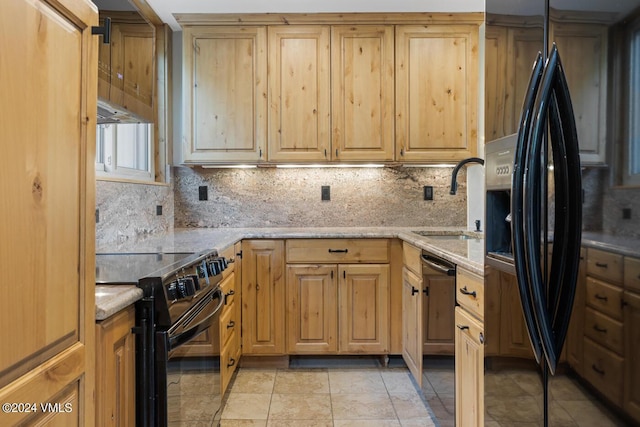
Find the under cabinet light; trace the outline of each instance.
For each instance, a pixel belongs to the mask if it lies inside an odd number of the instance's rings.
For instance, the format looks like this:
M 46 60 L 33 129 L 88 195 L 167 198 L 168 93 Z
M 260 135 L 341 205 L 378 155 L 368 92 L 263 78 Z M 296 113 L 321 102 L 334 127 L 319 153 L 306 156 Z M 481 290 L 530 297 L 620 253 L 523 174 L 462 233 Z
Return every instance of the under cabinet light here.
M 279 164 L 274 167 L 279 168 L 381 168 L 386 165 L 380 164 Z
M 239 164 L 237 165 L 202 165 L 200 166 L 204 169 L 248 169 L 257 168 L 257 165 Z

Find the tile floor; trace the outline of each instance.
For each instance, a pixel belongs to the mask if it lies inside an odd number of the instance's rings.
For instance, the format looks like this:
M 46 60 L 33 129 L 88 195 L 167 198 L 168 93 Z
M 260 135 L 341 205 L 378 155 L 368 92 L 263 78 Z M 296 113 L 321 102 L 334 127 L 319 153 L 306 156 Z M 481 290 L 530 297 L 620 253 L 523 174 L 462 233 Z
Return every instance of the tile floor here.
M 373 368 L 364 367 L 309 368 L 308 367 L 283 369 L 239 369 L 222 413 L 221 427 L 249 426 L 276 427 L 421 427 L 437 426 L 419 390 L 404 367 Z

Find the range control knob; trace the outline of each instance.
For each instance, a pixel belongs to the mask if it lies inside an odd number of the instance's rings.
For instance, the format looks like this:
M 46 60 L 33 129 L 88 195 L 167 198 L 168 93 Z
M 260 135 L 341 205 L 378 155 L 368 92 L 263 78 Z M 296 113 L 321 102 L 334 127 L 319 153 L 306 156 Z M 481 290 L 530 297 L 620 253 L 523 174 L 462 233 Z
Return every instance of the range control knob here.
M 166 291 L 167 299 L 171 301 L 174 301 L 178 299 L 178 291 L 177 287 L 178 281 L 174 281 L 166 285 Z
M 194 295 L 196 291 L 195 284 L 191 277 L 188 276 L 178 279 L 177 284 L 177 292 L 179 298 L 185 298 Z

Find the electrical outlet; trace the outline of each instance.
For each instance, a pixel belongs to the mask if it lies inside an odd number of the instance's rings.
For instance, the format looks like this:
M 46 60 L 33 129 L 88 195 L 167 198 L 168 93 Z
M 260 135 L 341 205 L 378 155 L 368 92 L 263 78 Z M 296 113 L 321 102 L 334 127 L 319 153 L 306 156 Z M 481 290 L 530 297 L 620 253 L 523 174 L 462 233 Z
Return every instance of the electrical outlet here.
M 324 201 L 330 201 L 330 186 L 321 186 L 321 200 Z
M 431 186 L 424 186 L 423 189 L 423 194 L 424 200 L 433 200 L 433 187 Z
M 163 208 L 162 205 L 157 205 L 156 208 L 156 215 L 161 216 L 163 212 Z
M 622 211 L 622 219 L 631 219 L 632 212 L 631 208 L 623 208 Z
M 204 201 L 208 200 L 208 186 L 199 186 L 199 199 L 200 201 Z
M 96 224 L 99 223 L 100 219 L 99 209 L 96 209 L 95 212 L 95 220 Z

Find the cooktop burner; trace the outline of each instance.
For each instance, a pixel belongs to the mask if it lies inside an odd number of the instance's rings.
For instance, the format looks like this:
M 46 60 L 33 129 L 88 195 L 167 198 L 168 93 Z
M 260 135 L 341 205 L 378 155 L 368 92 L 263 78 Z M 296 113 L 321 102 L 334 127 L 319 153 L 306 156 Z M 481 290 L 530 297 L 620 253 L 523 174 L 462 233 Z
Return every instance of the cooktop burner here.
M 157 271 L 163 270 L 172 265 L 181 262 L 187 258 L 195 255 L 192 253 L 112 253 L 108 254 L 96 254 L 96 284 L 137 284 L 139 279 L 148 276 Z

